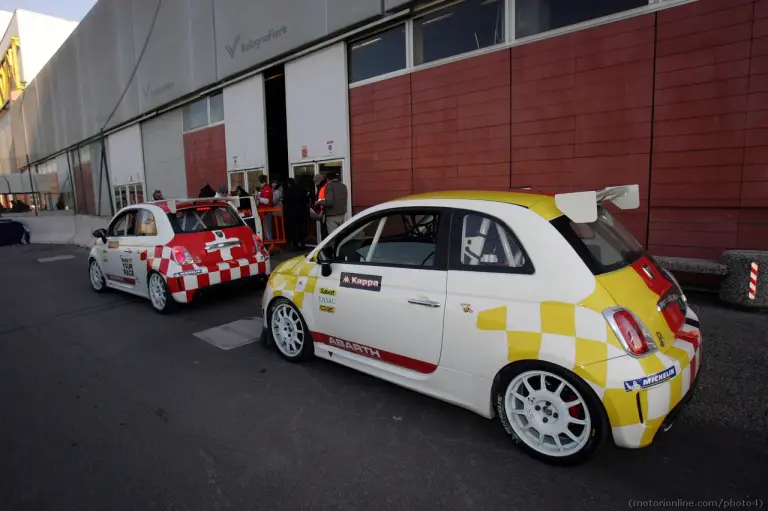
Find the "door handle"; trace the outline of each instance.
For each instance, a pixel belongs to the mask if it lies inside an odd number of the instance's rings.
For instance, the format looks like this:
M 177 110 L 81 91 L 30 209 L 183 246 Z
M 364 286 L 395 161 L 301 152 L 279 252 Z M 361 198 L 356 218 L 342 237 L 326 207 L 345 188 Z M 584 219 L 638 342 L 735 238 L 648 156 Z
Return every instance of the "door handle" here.
M 131 249 L 127 249 L 122 252 L 126 253 L 130 253 L 129 254 L 133 252 Z
M 408 302 L 412 304 L 425 306 L 433 308 L 438 308 L 442 305 L 438 302 L 424 299 L 409 299 Z

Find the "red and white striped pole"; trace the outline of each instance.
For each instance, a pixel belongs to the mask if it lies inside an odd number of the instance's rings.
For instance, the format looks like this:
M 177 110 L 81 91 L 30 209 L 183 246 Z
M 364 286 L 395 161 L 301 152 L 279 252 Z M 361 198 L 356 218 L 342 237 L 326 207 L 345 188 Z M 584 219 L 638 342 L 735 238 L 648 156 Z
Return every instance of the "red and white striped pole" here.
M 751 267 L 749 285 L 749 291 L 748 296 L 750 300 L 756 300 L 757 285 L 758 271 L 758 267 L 759 267 L 757 262 L 752 262 Z

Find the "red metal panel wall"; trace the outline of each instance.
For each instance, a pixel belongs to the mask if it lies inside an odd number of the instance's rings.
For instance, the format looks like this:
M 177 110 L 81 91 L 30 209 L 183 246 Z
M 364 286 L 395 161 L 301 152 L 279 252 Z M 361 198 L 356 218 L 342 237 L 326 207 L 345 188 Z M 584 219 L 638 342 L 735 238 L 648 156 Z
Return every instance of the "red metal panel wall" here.
M 414 192 L 418 192 L 464 188 L 509 190 L 510 181 L 510 52 L 505 50 L 417 72 L 412 75 L 413 176 Z
M 654 15 L 647 15 L 512 48 L 512 186 L 530 186 L 553 192 L 569 191 L 622 184 L 641 184 L 641 209 L 623 215 L 624 222 L 640 240 L 646 237 L 653 82 Z
M 753 0 L 701 0 L 681 7 L 659 12 L 657 31 L 651 214 L 649 247 L 655 254 L 718 258 L 724 247 L 736 247 L 744 154 Z
M 641 209 L 621 215 L 634 234 L 656 254 L 715 258 L 727 248 L 768 248 L 768 0 L 700 0 L 689 4 L 472 58 L 351 90 L 353 199 L 354 210 L 413 192 L 459 188 L 498 188 L 531 186 L 551 191 L 563 191 L 637 182 L 641 187 Z
M 412 193 L 411 107 L 411 77 L 407 75 L 350 90 L 351 141 L 352 201 L 354 211 Z
M 749 85 L 746 141 L 742 181 L 741 208 L 739 217 L 738 240 L 739 248 L 748 248 L 768 250 L 768 0 L 755 0 L 752 34 Z
M 208 183 L 215 191 L 219 186 L 227 184 L 226 148 L 225 143 L 225 126 L 221 124 L 206 129 L 184 134 L 183 140 L 184 147 L 188 197 L 198 197 L 200 190 Z

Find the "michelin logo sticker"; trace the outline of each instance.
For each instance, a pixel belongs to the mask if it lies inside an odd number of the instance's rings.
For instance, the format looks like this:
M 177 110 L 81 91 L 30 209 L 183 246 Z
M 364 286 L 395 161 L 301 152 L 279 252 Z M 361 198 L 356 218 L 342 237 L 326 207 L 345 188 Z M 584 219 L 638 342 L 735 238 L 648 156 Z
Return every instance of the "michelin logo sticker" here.
M 630 380 L 624 382 L 625 391 L 627 392 L 641 390 L 659 384 L 676 376 L 676 370 L 675 366 L 673 366 L 658 373 L 638 379 Z

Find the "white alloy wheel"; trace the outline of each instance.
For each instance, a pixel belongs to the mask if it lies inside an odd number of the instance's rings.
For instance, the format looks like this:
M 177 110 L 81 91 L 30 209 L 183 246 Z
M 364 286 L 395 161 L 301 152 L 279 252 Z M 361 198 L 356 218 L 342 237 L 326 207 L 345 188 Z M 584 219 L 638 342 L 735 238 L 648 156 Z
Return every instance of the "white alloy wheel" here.
M 583 450 L 589 441 L 592 428 L 592 420 L 588 405 L 581 393 L 570 382 L 558 375 L 551 372 L 540 370 L 530 370 L 518 374 L 508 385 L 504 396 L 506 417 L 515 434 L 534 451 L 549 457 L 564 457 L 573 455 Z
M 152 273 L 150 277 L 148 285 L 149 289 L 149 297 L 152 304 L 155 309 L 161 312 L 165 311 L 166 309 L 168 299 L 165 282 L 162 276 L 157 273 Z
M 94 290 L 97 292 L 103 291 L 105 287 L 105 282 L 103 274 L 98 264 L 95 260 L 92 260 L 89 266 L 90 281 Z
M 273 338 L 280 352 L 288 359 L 298 359 L 302 354 L 302 350 L 307 342 L 312 342 L 308 340 L 308 334 L 304 326 L 304 322 L 296 309 L 291 304 L 286 301 L 281 301 L 272 309 L 270 320 L 270 327 Z

